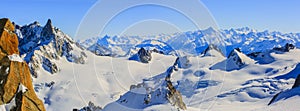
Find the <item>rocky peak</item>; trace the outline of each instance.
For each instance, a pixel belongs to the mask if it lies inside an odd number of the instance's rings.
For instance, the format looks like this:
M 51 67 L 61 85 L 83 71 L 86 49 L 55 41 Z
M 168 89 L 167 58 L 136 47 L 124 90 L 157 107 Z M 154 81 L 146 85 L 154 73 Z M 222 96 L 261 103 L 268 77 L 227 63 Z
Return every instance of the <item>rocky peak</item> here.
M 54 27 L 52 25 L 51 19 L 48 19 L 47 23 L 46 24 L 42 30 L 41 35 L 43 37 L 42 40 L 45 41 L 52 40 L 50 39 L 54 38 L 55 35 L 54 34 L 55 30 L 54 32 Z
M 150 60 L 151 62 L 152 57 L 151 53 L 153 52 L 150 50 L 146 50 L 146 49 L 142 47 L 142 48 L 139 49 L 137 53 L 135 51 L 135 54 L 130 57 L 129 60 L 133 60 L 144 63 L 149 63 Z
M 147 50 L 143 48 L 141 48 L 138 52 L 139 60 L 143 63 L 149 63 L 147 62 L 151 61 L 152 57 L 151 55 L 151 51 Z
M 7 31 L 14 31 L 14 26 L 10 21 L 8 18 L 2 18 L 1 20 L 0 18 L 1 23 L 0 21 L 0 29 L 1 33 L 6 30 Z
M 232 50 L 228 57 L 228 59 L 232 58 L 232 59 L 236 64 L 236 65 L 240 67 L 245 64 L 241 57 L 240 57 L 239 53 L 241 53 L 239 49 L 235 49 L 233 50 Z
M 11 57 L 12 55 L 17 57 L 20 58 L 18 54 L 19 54 L 18 47 L 18 39 L 15 33 L 11 33 L 14 31 L 14 25 L 8 20 L 10 19 L 0 19 L 0 29 L 1 34 L 0 39 L 0 49 L 1 47 L 0 54 L 0 82 L 1 80 L 0 87 L 0 105 L 5 107 L 5 109 L 16 111 L 45 111 L 45 109 L 43 103 L 36 95 L 34 91 L 32 83 L 31 76 L 27 63 L 16 59 Z
M 15 29 L 13 24 L 11 23 L 9 19 L 5 18 L 1 19 L 0 20 L 0 35 L 1 33 L 0 42 L 0 51 L 1 51 L 8 54 L 9 55 L 15 54 L 19 54 L 18 45 L 18 39 L 15 33 L 14 32 Z

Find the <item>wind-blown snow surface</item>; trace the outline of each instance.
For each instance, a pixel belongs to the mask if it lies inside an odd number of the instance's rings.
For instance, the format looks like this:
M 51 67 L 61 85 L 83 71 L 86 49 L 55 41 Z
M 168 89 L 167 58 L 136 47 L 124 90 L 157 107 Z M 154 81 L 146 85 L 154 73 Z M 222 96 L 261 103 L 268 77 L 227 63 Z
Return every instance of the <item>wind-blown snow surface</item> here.
M 273 105 L 267 106 L 272 97 L 279 92 L 291 88 L 295 78 L 285 78 L 283 77 L 296 69 L 300 61 L 299 57 L 300 53 L 300 49 L 296 49 L 283 53 L 270 53 L 275 61 L 267 64 L 259 64 L 255 62 L 249 62 L 242 68 L 228 71 L 217 69 L 211 70 L 210 67 L 227 59 L 216 51 L 209 56 L 189 56 L 191 67 L 181 68 L 172 74 L 171 80 L 176 89 L 182 94 L 183 100 L 187 106 L 187 110 L 254 110 L 277 109 L 277 107 L 282 107 L 281 103 L 298 101 L 297 96 L 287 100 L 280 100 Z M 86 52 L 87 56 L 87 64 L 76 64 L 69 62 L 64 58 L 56 62 L 61 71 L 55 74 L 51 74 L 43 69 L 39 70 L 39 77 L 33 79 L 35 90 L 40 99 L 44 100 L 46 109 L 52 111 L 58 111 L 71 110 L 74 108 L 81 108 L 87 105 L 90 100 L 97 105 L 107 110 L 178 110 L 167 102 L 159 104 L 152 104 L 141 109 L 137 106 L 128 106 L 119 104 L 115 102 L 123 95 L 130 91 L 131 85 L 136 85 L 143 82 L 143 81 L 161 74 L 166 71 L 168 67 L 172 66 L 176 59 L 176 56 L 152 53 L 152 60 L 147 64 L 142 63 L 135 61 L 131 61 L 126 57 L 115 58 L 104 56 L 96 56 L 90 52 Z M 299 108 L 299 105 L 295 105 L 290 109 Z M 143 104 L 145 101 L 138 101 L 138 104 Z M 150 83 L 156 81 L 156 79 L 151 79 Z M 249 57 L 246 61 L 251 61 Z M 240 58 L 243 60 L 244 56 Z M 110 107 L 106 106 L 108 103 Z

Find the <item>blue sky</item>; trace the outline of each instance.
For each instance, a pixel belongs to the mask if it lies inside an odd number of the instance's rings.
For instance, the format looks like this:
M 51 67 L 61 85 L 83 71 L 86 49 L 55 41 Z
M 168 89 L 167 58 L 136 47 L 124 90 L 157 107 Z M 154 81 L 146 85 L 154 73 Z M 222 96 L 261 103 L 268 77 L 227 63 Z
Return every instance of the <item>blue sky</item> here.
M 207 8 L 215 19 L 220 28 L 223 29 L 245 27 L 245 26 L 262 31 L 267 29 L 272 31 L 291 32 L 300 32 L 300 6 L 300 0 L 288 0 L 290 1 L 282 0 L 200 0 Z M 7 17 L 18 24 L 23 25 L 30 23 L 34 21 L 39 21 L 43 26 L 49 17 L 54 25 L 58 27 L 71 36 L 75 36 L 76 31 L 82 19 L 93 5 L 98 1 L 96 0 L 1 0 L 0 17 Z M 148 24 L 155 24 L 154 20 L 157 24 L 162 24 L 164 25 L 157 26 L 153 25 L 148 28 L 153 29 L 157 28 L 157 30 L 146 30 L 155 34 L 155 31 L 169 32 L 176 31 L 185 31 L 192 30 L 196 27 L 183 16 L 175 11 L 153 6 L 146 6 L 144 7 L 140 7 L 132 8 L 132 10 L 127 10 L 123 13 L 118 15 L 111 22 L 102 33 L 106 33 L 111 35 L 123 33 L 124 34 L 149 34 L 147 33 L 139 33 L 144 31 L 142 30 L 136 30 Z M 111 7 L 115 7 L 114 2 L 111 2 Z M 140 25 L 132 26 L 136 24 L 140 22 Z M 181 6 L 186 4 L 177 4 Z M 98 17 L 102 17 L 100 13 Z M 171 30 L 163 30 L 165 29 L 173 29 Z M 153 20 L 148 22 L 146 20 Z M 89 36 L 95 36 L 94 34 Z

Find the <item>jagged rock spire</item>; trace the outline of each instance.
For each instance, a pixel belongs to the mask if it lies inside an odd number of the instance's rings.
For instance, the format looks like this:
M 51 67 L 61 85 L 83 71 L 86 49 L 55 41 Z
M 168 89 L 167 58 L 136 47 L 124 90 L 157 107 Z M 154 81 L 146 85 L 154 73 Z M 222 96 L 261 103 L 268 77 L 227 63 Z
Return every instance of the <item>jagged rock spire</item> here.
M 42 39 L 41 37 L 42 41 L 52 40 L 50 39 L 54 38 L 54 31 L 55 33 L 53 26 L 52 27 L 52 23 L 51 19 L 48 19 L 48 20 L 41 33 Z

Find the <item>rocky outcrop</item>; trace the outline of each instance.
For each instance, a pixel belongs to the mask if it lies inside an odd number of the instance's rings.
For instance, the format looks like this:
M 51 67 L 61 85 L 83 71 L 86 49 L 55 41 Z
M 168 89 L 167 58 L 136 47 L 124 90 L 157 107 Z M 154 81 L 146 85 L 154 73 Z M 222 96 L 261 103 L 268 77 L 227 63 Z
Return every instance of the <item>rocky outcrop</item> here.
M 6 53 L 9 55 L 15 54 L 19 54 L 19 51 L 17 47 L 18 47 L 18 39 L 16 35 L 14 33 L 14 27 L 10 22 L 8 19 L 1 19 L 0 28 L 1 33 L 0 44 L 1 48 L 1 52 Z
M 105 106 L 103 110 L 120 109 L 117 107 L 121 106 L 120 108 L 126 107 L 127 108 L 135 110 L 135 109 L 140 110 L 140 109 L 144 109 L 151 106 L 170 103 L 173 106 L 179 110 L 186 110 L 187 108 L 184 102 L 181 94 L 172 83 L 171 78 L 172 74 L 174 71 L 178 71 L 178 62 L 175 62 L 173 65 L 168 68 L 166 72 L 157 75 L 150 78 L 143 79 L 143 83 L 135 84 L 130 86 L 130 91 L 129 91 L 122 95 L 120 97 L 118 100 Z M 120 104 L 118 105 L 113 105 L 115 104 Z
M 300 73 L 295 80 L 294 84 L 291 89 L 289 89 L 285 91 L 280 92 L 273 96 L 273 97 L 268 104 L 269 105 L 270 105 L 280 100 L 284 99 L 284 100 L 297 95 L 300 95 L 300 86 L 299 88 L 300 84 Z
M 263 52 L 254 52 L 246 55 L 248 56 L 256 61 L 258 62 L 256 63 L 263 64 L 267 64 L 271 63 L 275 61 L 275 58 L 271 56 L 272 51 L 267 51 Z
M 149 63 L 147 62 L 151 61 L 152 57 L 151 55 L 151 51 L 147 50 L 146 50 L 143 48 L 141 48 L 138 52 L 138 56 L 140 61 L 143 63 Z
M 52 74 L 59 72 L 59 68 L 55 61 L 60 60 L 60 58 L 64 57 L 70 62 L 79 63 L 77 64 L 82 64 L 86 63 L 86 55 L 83 49 L 77 44 L 67 35 L 63 33 L 60 29 L 53 27 L 52 23 L 53 22 L 49 19 L 44 27 L 43 27 L 37 22 L 27 25 L 21 27 L 17 25 L 15 25 L 19 27 L 15 30 L 15 32 L 18 36 L 18 38 L 20 42 L 19 46 L 22 57 L 24 54 L 25 58 L 25 60 L 28 64 L 30 68 L 31 73 L 34 77 L 38 77 L 37 71 L 41 69 L 43 69 L 47 71 Z
M 294 88 L 299 87 L 300 85 L 300 74 L 299 74 L 296 79 L 294 85 L 291 87 Z
M 167 83 L 167 87 L 168 91 L 167 96 L 168 101 L 174 106 L 176 106 L 181 109 L 184 110 L 186 110 L 187 109 L 185 103 L 183 102 L 181 93 L 177 90 L 175 88 L 172 83 L 170 79 L 171 77 L 171 73 L 172 75 L 173 71 L 177 71 L 178 69 L 177 70 L 176 65 L 178 65 L 176 61 L 175 64 L 166 71 L 167 75 L 165 79 L 166 83 Z
M 102 109 L 103 108 L 99 106 L 95 106 L 93 102 L 92 104 L 91 100 L 88 104 L 89 105 L 80 109 L 73 109 L 73 111 L 101 111 Z
M 4 18 L 6 19 L 0 19 L 0 29 L 1 33 L 0 40 L 0 76 L 0 103 L 1 107 L 4 107 L 9 110 L 18 111 L 44 111 L 45 109 L 42 101 L 38 99 L 38 98 L 35 93 L 32 84 L 32 82 L 30 73 L 29 68 L 26 62 L 23 62 L 10 57 L 10 55 L 19 55 L 18 46 L 18 39 L 15 33 L 14 32 L 14 27 L 12 23 L 8 19 Z M 10 104 L 14 104 L 13 105 L 12 107 L 7 107 L 5 106 Z
M 137 53 L 130 57 L 129 60 L 133 60 L 138 61 L 144 63 L 149 63 L 150 60 L 151 62 L 152 57 L 151 53 L 153 52 L 150 50 L 146 50 L 146 49 L 142 47 L 142 48 L 139 49 Z
M 288 52 L 292 49 L 293 49 L 296 47 L 292 44 L 286 43 L 285 46 L 281 47 L 276 47 L 272 49 L 275 51 Z

